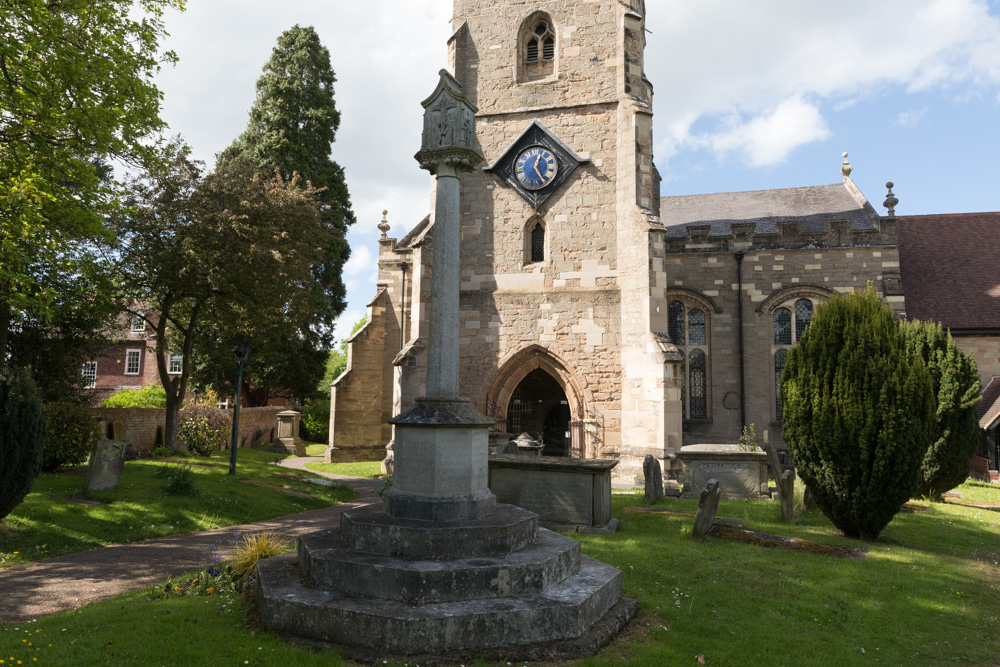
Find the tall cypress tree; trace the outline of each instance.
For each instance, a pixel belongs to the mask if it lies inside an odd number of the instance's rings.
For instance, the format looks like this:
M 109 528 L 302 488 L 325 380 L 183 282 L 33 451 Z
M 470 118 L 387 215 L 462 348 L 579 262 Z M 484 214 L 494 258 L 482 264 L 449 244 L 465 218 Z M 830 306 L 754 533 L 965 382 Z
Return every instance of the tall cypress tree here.
M 249 161 L 265 177 L 271 177 L 277 168 L 286 181 L 296 172 L 321 192 L 321 219 L 331 233 L 331 240 L 324 249 L 326 261 L 315 269 L 323 284 L 328 306 L 322 314 L 325 323 L 330 324 L 345 308 L 345 290 L 341 277 L 342 268 L 351 253 L 345 237 L 347 228 L 355 222 L 343 170 L 331 157 L 332 146 L 341 119 L 334 100 L 335 78 L 327 48 L 323 46 L 314 28 L 295 25 L 281 35 L 256 85 L 257 98 L 251 110 L 248 128 L 220 157 L 225 160 L 238 156 Z
M 281 35 L 256 85 L 257 98 L 251 110 L 247 129 L 220 157 L 220 166 L 233 161 L 247 162 L 263 177 L 272 178 L 276 169 L 286 181 L 297 173 L 319 191 L 321 223 L 328 233 L 322 247 L 323 261 L 313 266 L 314 280 L 296 297 L 299 307 L 289 307 L 282 327 L 263 326 L 258 313 L 250 312 L 240 321 L 219 318 L 216 335 L 198 346 L 206 352 L 201 360 L 199 376 L 213 385 L 232 374 L 233 362 L 228 350 L 242 339 L 251 343 L 256 351 L 251 355 L 246 368 L 250 404 L 276 396 L 302 395 L 300 387 L 314 388 L 323 372 L 323 360 L 330 345 L 334 320 L 346 307 L 346 293 L 341 271 L 350 254 L 345 232 L 355 221 L 343 170 L 330 156 L 341 117 L 334 100 L 335 78 L 328 51 L 313 28 L 295 25 Z M 294 313 L 308 313 L 308 317 L 290 317 Z
M 960 351 L 951 337 L 939 324 L 915 321 L 903 326 L 910 352 L 924 360 L 931 376 L 936 403 L 935 433 L 921 465 L 921 481 L 917 494 L 926 497 L 936 497 L 964 482 L 970 473 L 972 458 L 979 445 L 981 432 L 976 414 L 976 406 L 980 399 L 980 383 L 974 358 Z
M 907 351 L 905 339 L 890 310 L 870 285 L 865 292 L 837 295 L 818 309 L 809 328 L 790 352 L 782 380 L 781 396 L 784 408 L 783 437 L 790 449 L 799 475 L 808 486 L 819 509 L 848 536 L 875 539 L 907 500 L 916 492 L 920 479 L 920 467 L 932 437 L 934 422 L 934 402 L 931 380 L 923 360 Z

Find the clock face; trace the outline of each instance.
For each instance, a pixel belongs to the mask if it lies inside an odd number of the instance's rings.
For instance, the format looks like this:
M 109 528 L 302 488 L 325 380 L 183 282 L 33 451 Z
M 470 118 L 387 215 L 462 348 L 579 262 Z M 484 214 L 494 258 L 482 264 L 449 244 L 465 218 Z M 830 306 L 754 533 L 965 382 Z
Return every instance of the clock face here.
M 547 149 L 540 146 L 532 146 L 523 151 L 517 158 L 515 164 L 515 174 L 518 181 L 526 190 L 537 190 L 543 188 L 551 183 L 556 176 L 558 168 L 555 155 Z

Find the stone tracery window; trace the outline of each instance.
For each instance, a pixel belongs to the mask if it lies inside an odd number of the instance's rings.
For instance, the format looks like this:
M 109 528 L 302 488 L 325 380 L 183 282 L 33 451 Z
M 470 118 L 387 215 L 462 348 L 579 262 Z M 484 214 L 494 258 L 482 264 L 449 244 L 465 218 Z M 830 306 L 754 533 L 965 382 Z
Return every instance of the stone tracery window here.
M 519 80 L 524 81 L 533 81 L 551 76 L 555 70 L 556 34 L 551 21 L 548 16 L 543 13 L 538 13 L 530 18 L 523 26 L 519 40 L 519 55 L 520 65 Z
M 700 308 L 688 308 L 683 301 L 671 301 L 668 306 L 668 335 L 684 356 L 684 361 L 681 367 L 681 382 L 683 413 L 684 419 L 701 420 L 708 419 L 708 352 L 707 317 L 705 311 Z
M 775 421 L 780 423 L 783 419 L 783 408 L 780 395 L 781 387 L 781 377 L 787 362 L 788 351 L 797 342 L 807 329 L 811 322 L 816 303 L 813 299 L 802 297 L 793 302 L 788 302 L 774 309 L 772 313 L 773 329 L 773 343 L 772 347 L 775 397 Z

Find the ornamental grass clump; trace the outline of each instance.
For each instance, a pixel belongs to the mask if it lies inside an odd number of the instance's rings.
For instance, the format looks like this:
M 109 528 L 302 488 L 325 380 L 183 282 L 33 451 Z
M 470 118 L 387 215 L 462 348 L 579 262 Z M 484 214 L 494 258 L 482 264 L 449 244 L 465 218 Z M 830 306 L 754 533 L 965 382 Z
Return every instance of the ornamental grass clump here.
M 920 468 L 932 436 L 935 409 L 931 379 L 923 359 L 908 352 L 905 338 L 891 311 L 870 284 L 864 292 L 833 296 L 828 303 L 818 308 L 811 324 L 790 353 L 782 378 L 781 397 L 784 408 L 783 437 L 791 451 L 799 475 L 807 485 L 817 506 L 845 535 L 874 540 L 916 491 L 920 480 Z
M 37 388 L 26 370 L 13 368 L 0 372 L 0 519 L 5 517 L 22 502 L 31 489 L 41 469 L 46 429 L 42 400 Z
M 244 584 L 255 580 L 257 575 L 257 564 L 260 560 L 277 555 L 285 551 L 290 545 L 287 539 L 275 533 L 266 531 L 264 532 L 243 534 L 230 564 L 235 572 L 239 573 Z
M 971 471 L 972 459 L 979 446 L 981 433 L 975 408 L 980 399 L 980 385 L 976 363 L 973 356 L 960 352 L 949 334 L 939 324 L 915 321 L 902 325 L 910 353 L 924 359 L 931 377 L 936 404 L 934 433 L 922 462 L 917 495 L 928 498 L 935 498 L 963 483 Z

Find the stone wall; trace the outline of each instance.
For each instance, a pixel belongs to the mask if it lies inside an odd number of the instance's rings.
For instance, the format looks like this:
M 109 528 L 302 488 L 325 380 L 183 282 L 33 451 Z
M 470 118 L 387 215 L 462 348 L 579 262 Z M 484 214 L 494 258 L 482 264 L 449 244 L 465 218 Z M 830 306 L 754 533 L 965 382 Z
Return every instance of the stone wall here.
M 747 249 L 743 262 L 743 309 L 746 404 L 746 422 L 754 424 L 758 436 L 767 428 L 773 442 L 781 443 L 780 424 L 776 422 L 774 363 L 774 309 L 805 297 L 822 304 L 833 293 L 864 289 L 870 280 L 884 297 L 887 278 L 898 274 L 899 259 L 896 245 L 880 246 Z M 667 301 L 680 300 L 690 307 L 697 307 L 707 314 L 708 349 L 707 385 L 710 389 L 707 420 L 684 421 L 684 444 L 735 443 L 740 435 L 740 389 L 737 263 L 733 253 L 716 251 L 672 253 L 678 242 L 668 243 L 663 265 L 668 284 Z M 897 311 L 905 307 L 902 299 L 889 295 L 890 303 Z
M 162 444 L 162 431 L 165 421 L 166 410 L 159 408 L 89 408 L 90 414 L 104 422 L 103 437 L 127 440 L 140 450 L 149 451 Z M 282 407 L 261 407 L 257 408 L 240 408 L 240 446 L 251 446 L 273 441 L 276 434 L 277 414 L 288 408 Z M 232 409 L 223 411 L 232 422 Z M 247 441 L 256 434 L 254 442 Z
M 989 336 L 985 335 L 957 335 L 953 333 L 954 340 L 959 349 L 966 353 L 974 355 L 978 368 L 980 381 L 984 389 L 994 377 L 1000 377 L 1000 335 Z
M 386 422 L 392 415 L 392 381 L 391 362 L 393 354 L 399 348 L 399 328 L 387 284 L 383 283 L 376 296 L 368 305 L 368 321 L 347 343 L 347 367 L 344 373 L 333 382 L 331 391 L 330 446 L 342 450 L 366 450 L 370 452 L 385 446 L 391 437 L 391 426 Z

